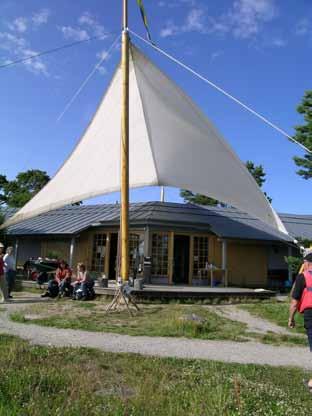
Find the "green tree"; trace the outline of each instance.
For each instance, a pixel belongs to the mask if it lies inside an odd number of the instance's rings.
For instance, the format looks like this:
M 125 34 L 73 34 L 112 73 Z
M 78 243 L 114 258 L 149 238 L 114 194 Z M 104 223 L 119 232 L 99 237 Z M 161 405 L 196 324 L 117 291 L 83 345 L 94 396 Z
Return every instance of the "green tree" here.
M 201 194 L 195 194 L 188 190 L 180 189 L 180 196 L 185 200 L 183 201 L 201 205 L 218 205 L 219 201 Z M 262 165 L 256 166 L 252 161 L 247 161 L 246 166 L 249 171 L 252 175 L 261 189 L 266 180 L 266 174 Z M 268 198 L 269 202 L 272 202 L 272 198 L 268 197 L 266 193 L 263 194 Z
M 2 230 L 1 228 L 0 233 L 0 242 L 4 244 L 5 244 L 5 230 Z M 0 226 L 4 223 L 5 219 L 5 216 L 4 215 L 2 211 L 1 213 L 1 207 L 0 210 Z
M 180 196 L 185 200 L 183 201 L 188 202 L 200 205 L 217 205 L 218 201 L 214 199 L 201 194 L 195 194 L 190 191 L 182 189 L 180 191 Z
M 5 187 L 7 186 L 8 182 L 6 176 L 2 175 L 0 175 L 0 206 L 6 203 Z
M 4 204 L 10 207 L 21 208 L 36 194 L 47 184 L 50 179 L 46 172 L 39 170 L 29 170 L 24 172 L 19 173 L 14 180 L 10 181 L 4 176 L 0 174 L 0 205 Z
M 260 188 L 262 188 L 262 187 L 266 180 L 266 174 L 262 165 L 260 165 L 256 166 L 252 161 L 247 161 L 246 164 L 246 166 L 249 171 L 252 175 Z M 272 198 L 269 197 L 265 191 L 264 194 L 266 196 L 270 203 L 272 203 Z
M 246 166 L 249 171 L 252 175 L 260 188 L 262 187 L 266 180 L 265 178 L 266 174 L 262 165 L 260 165 L 256 166 L 252 161 L 247 161 L 246 164 Z
M 304 116 L 305 125 L 297 126 L 295 127 L 296 133 L 294 136 L 295 140 L 302 144 L 312 152 L 312 90 L 308 90 L 305 94 L 303 98 L 302 103 L 298 106 L 297 111 Z M 296 173 L 301 176 L 306 180 L 312 178 L 312 154 L 307 153 L 302 157 L 294 157 L 294 160 L 297 166 L 301 168 Z

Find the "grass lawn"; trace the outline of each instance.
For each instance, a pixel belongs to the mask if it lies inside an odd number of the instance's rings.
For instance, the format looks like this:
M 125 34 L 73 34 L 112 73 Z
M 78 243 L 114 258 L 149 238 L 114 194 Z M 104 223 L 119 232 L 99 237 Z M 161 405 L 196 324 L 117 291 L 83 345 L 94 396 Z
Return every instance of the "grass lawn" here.
M 246 341 L 245 324 L 237 322 L 221 317 L 208 308 L 197 305 L 179 305 L 175 304 L 157 305 L 140 305 L 141 312 L 137 312 L 131 318 L 126 310 L 105 314 L 107 303 L 102 301 L 92 302 L 75 302 L 66 300 L 33 305 L 20 312 L 10 315 L 13 320 L 24 323 L 34 323 L 47 326 L 105 332 L 112 332 L 121 334 L 176 337 L 181 337 L 207 339 L 218 339 L 238 341 Z
M 11 315 L 12 320 L 22 323 L 33 323 L 45 326 L 103 332 L 110 332 L 131 335 L 178 337 L 194 338 L 212 340 L 246 341 L 251 340 L 278 345 L 307 345 L 306 339 L 301 337 L 280 335 L 271 333 L 265 334 L 249 333 L 245 324 L 222 317 L 213 312 L 213 308 L 200 305 L 170 304 L 146 304 L 140 305 L 141 311 L 130 318 L 126 310 L 108 314 L 104 313 L 108 301 L 84 302 L 74 302 L 70 300 L 61 300 L 53 302 L 34 304 L 22 310 Z
M 255 315 L 273 322 L 282 327 L 287 328 L 289 313 L 289 302 L 264 302 L 262 303 L 243 305 L 240 307 Z M 303 315 L 298 313 L 296 315 L 296 327 L 292 331 L 295 333 L 306 333 L 303 325 Z
M 0 363 L 1 367 L 0 388 L 0 416 L 74 416 L 78 415 L 133 416 L 169 416 L 173 415 L 186 416 L 247 416 L 266 415 L 285 416 L 289 415 L 306 416 L 312 406 L 312 396 L 302 384 L 302 379 L 309 377 L 306 373 L 298 369 L 248 365 L 227 364 L 195 360 L 184 360 L 144 357 L 136 355 L 105 353 L 94 350 L 65 348 L 61 349 L 33 346 L 14 337 L 0 336 Z

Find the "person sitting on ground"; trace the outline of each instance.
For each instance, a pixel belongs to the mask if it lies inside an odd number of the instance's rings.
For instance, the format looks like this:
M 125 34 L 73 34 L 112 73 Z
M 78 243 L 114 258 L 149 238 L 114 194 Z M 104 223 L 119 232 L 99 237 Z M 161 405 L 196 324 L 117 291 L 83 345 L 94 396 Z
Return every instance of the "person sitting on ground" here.
M 73 288 L 71 284 L 71 282 L 72 272 L 67 263 L 63 260 L 62 260 L 59 265 L 58 269 L 56 271 L 55 276 L 55 280 L 58 282 L 59 286 L 59 292 L 60 296 L 71 296 Z
M 13 254 L 14 250 L 13 247 L 7 247 L 6 253 L 3 258 L 4 266 L 4 271 L 5 279 L 7 283 L 8 293 L 9 298 L 13 298 L 11 294 L 14 288 L 15 282 L 16 273 L 16 269 L 15 262 L 16 264 L 15 258 Z
M 300 273 L 296 278 L 293 288 L 291 292 L 291 302 L 289 312 L 289 319 L 288 324 L 289 328 L 295 328 L 295 315 L 297 311 L 304 314 L 304 326 L 306 330 L 310 348 L 311 353 L 312 351 L 312 253 L 310 253 L 305 255 L 304 260 L 304 264 L 303 273 Z M 307 382 L 307 386 L 312 394 L 312 378 Z
M 49 280 L 47 291 L 40 297 L 49 297 L 54 298 L 59 295 L 63 296 L 64 295 L 70 296 L 72 292 L 71 277 L 72 273 L 70 268 L 63 259 L 59 264 L 54 276 Z
M 82 296 L 81 300 L 87 300 L 88 296 L 88 292 L 93 289 L 94 283 L 94 282 L 90 274 L 86 269 L 86 266 L 82 263 L 78 263 L 77 268 L 77 273 L 76 280 L 73 284 L 74 288 L 74 292 L 75 294 L 79 288 L 82 292 Z

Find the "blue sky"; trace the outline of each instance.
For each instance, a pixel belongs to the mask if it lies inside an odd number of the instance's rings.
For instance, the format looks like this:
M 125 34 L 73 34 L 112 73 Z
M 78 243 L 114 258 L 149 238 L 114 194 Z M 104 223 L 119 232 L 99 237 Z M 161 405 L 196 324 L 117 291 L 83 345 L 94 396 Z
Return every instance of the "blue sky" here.
M 0 6 L 0 64 L 47 49 L 93 36 L 100 36 L 100 39 L 16 66 L 0 69 L 0 108 L 2 157 L 0 173 L 12 178 L 20 171 L 32 168 L 45 170 L 52 176 L 71 151 L 91 118 L 119 60 L 119 48 L 115 48 L 61 120 L 56 120 L 74 93 L 120 32 L 121 12 L 121 0 L 61 0 L 38 0 L 16 1 L 2 0 Z M 174 55 L 257 110 L 292 135 L 294 125 L 302 123 L 296 110 L 306 89 L 312 89 L 312 1 L 305 0 L 221 0 L 217 2 L 208 0 L 144 0 L 153 38 L 158 45 Z M 302 155 L 302 151 L 279 134 L 218 93 L 136 40 L 137 45 L 146 53 L 195 100 L 222 133 L 243 161 L 250 160 L 263 165 L 267 174 L 266 191 L 273 199 L 273 205 L 277 211 L 311 214 L 311 183 L 299 177 L 292 159 L 293 155 Z M 149 188 L 131 192 L 131 201 L 159 200 L 159 188 Z M 141 35 L 145 32 L 134 0 L 130 0 L 130 27 Z M 167 200 L 179 201 L 178 190 L 167 189 Z M 111 202 L 118 199 L 118 194 L 101 197 L 100 201 Z

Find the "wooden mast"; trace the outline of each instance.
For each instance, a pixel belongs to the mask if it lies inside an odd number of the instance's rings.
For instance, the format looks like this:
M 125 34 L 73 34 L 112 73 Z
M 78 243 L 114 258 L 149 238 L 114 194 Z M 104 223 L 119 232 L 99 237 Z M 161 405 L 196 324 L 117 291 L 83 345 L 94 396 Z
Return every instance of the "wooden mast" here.
M 121 247 L 121 277 L 124 283 L 129 277 L 129 43 L 128 20 L 128 0 L 123 0 L 123 17 L 122 40 L 122 55 L 121 59 L 122 79 L 122 113 L 121 144 L 121 200 L 120 223 Z

